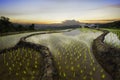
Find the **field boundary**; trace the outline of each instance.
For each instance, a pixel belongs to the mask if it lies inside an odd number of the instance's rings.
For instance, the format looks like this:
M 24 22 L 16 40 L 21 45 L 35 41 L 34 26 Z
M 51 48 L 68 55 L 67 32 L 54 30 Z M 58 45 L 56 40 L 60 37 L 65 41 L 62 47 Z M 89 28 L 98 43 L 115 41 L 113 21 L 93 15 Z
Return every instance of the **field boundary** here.
M 39 52 L 40 52 L 41 56 L 42 54 L 44 66 L 43 67 L 43 75 L 39 77 L 41 78 L 38 78 L 38 80 L 59 80 L 59 78 L 57 70 L 55 66 L 55 63 L 53 62 L 55 62 L 51 52 L 50 51 L 48 47 L 38 44 L 37 44 L 30 42 L 26 41 L 27 38 L 37 35 L 46 34 L 50 33 L 48 34 L 55 33 L 68 32 L 72 30 L 68 30 L 66 31 L 54 31 L 48 32 L 44 33 L 46 32 L 41 33 L 37 33 L 31 34 L 21 38 L 17 45 L 14 47 L 26 47 L 34 49 Z
M 27 43 L 26 38 L 28 38 L 35 35 L 44 34 L 48 34 L 46 33 L 37 33 L 29 35 L 25 37 L 23 37 L 21 38 L 19 44 L 18 42 L 17 46 L 21 46 L 22 48 L 22 46 L 27 47 L 34 49 L 39 52 L 40 52 L 40 53 L 42 56 L 44 60 L 43 62 L 44 64 L 43 70 L 44 68 L 43 72 L 43 76 L 38 79 L 41 80 L 57 80 L 58 78 L 57 70 L 56 69 L 54 64 L 54 60 L 52 55 L 49 49 L 50 48 L 48 48 L 45 46 L 39 44 L 31 43 L 33 42 L 28 42 Z M 48 32 L 51 33 L 53 32 Z
M 98 29 L 101 31 L 103 31 L 103 34 L 96 38 L 93 42 L 92 49 L 93 49 L 93 53 L 96 59 L 105 70 L 112 76 L 113 80 L 119 80 L 120 78 L 120 63 L 119 65 L 120 61 L 120 49 L 115 47 L 110 46 L 107 44 L 103 42 L 105 38 L 105 36 L 110 32 L 106 30 L 102 30 Z
M 39 52 L 40 54 L 41 56 L 42 54 L 43 60 L 43 64 L 44 62 L 43 69 L 43 75 L 41 76 L 40 74 L 40 77 L 36 80 L 58 80 L 58 75 L 57 70 L 55 66 L 53 57 L 49 49 L 50 48 L 48 48 L 45 46 L 39 44 L 31 43 L 33 42 L 28 42 L 27 43 L 26 38 L 28 38 L 32 36 L 43 34 L 47 34 L 50 33 L 48 34 L 53 33 L 61 33 L 58 31 L 54 32 L 48 32 L 44 33 L 46 32 L 40 33 L 36 33 L 28 35 L 19 39 L 21 40 L 13 47 L 1 50 L 0 53 L 1 54 L 7 51 L 14 50 L 16 50 L 18 48 L 24 47 L 33 49 Z M 63 31 L 61 32 L 65 32 L 67 31 Z M 70 31 L 69 29 L 68 31 Z
M 92 49 L 93 49 L 93 53 L 96 59 L 103 68 L 112 76 L 114 80 L 119 80 L 120 78 L 120 69 L 119 71 L 120 65 L 119 66 L 120 58 L 120 49 L 113 47 L 110 46 L 103 42 L 105 37 L 109 32 L 109 31 L 104 30 L 99 30 L 104 32 L 103 33 L 103 34 L 96 38 L 93 42 Z M 26 39 L 32 36 L 43 34 L 54 33 L 67 32 L 69 31 L 63 31 L 57 32 L 58 31 L 54 32 L 51 32 L 35 33 L 21 38 L 19 42 L 15 45 L 15 47 L 10 48 L 2 50 L 1 52 L 0 50 L 0 54 L 6 51 L 13 50 L 14 50 L 20 47 L 27 47 L 35 50 L 38 51 L 43 58 L 43 64 L 44 62 L 43 69 L 43 73 L 42 77 L 40 74 L 40 77 L 36 80 L 59 80 L 59 78 L 57 70 L 55 66 L 54 59 L 51 52 L 50 51 L 48 47 L 38 44 L 33 43 L 31 42 L 27 42 Z

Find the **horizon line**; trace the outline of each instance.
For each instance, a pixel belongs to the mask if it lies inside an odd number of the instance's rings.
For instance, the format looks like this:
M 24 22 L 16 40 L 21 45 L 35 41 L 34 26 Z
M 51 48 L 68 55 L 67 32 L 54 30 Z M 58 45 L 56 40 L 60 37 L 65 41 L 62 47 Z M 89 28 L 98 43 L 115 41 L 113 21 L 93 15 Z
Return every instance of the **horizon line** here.
M 14 23 L 25 24 L 34 24 L 32 23 L 37 24 L 62 24 L 63 21 L 67 21 L 65 20 L 61 21 L 39 21 L 35 20 L 37 21 L 33 20 L 18 20 L 10 19 L 10 21 Z M 108 23 L 116 21 L 120 21 L 120 18 L 116 19 L 105 19 L 91 20 L 83 20 L 69 19 L 66 20 L 71 20 L 79 21 L 81 23 Z

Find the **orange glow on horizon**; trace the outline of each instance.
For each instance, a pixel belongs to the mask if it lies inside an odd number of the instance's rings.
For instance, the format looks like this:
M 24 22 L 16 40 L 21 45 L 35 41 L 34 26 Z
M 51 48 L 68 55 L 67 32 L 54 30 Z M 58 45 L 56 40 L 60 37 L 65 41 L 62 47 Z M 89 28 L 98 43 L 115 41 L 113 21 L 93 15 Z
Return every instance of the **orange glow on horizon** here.
M 46 21 L 33 20 L 23 20 L 15 19 L 11 19 L 12 22 L 17 23 L 30 24 L 34 23 L 35 24 L 48 24 L 59 23 L 61 22 L 54 21 L 44 20 Z
M 47 20 L 43 21 L 45 20 L 24 20 L 20 19 L 22 20 L 18 19 L 11 19 L 9 20 L 15 23 L 19 23 L 28 24 L 33 24 L 31 23 L 38 24 L 58 24 L 63 22 L 61 21 L 65 21 L 63 20 L 59 21 L 55 20 L 57 21 Z M 82 23 L 106 23 L 120 20 L 120 19 L 104 19 L 100 20 L 76 20 Z

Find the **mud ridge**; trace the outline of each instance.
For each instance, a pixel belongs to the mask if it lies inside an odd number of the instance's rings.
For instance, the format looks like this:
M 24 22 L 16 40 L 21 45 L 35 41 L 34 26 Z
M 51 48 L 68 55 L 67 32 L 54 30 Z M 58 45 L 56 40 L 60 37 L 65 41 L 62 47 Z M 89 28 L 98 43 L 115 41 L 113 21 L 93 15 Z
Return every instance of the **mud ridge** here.
M 105 70 L 112 76 L 113 80 L 119 80 L 120 78 L 120 49 L 115 47 L 110 46 L 107 44 L 103 42 L 105 37 L 109 32 L 110 31 L 103 30 L 99 30 L 104 32 L 103 33 L 102 35 L 101 35 L 93 41 L 92 50 L 93 48 L 93 54 L 95 55 L 96 59 Z
M 48 48 L 45 46 L 39 44 L 31 43 L 33 42 L 28 42 L 27 43 L 26 38 L 37 35 L 44 34 L 53 33 L 53 32 L 48 32 L 46 33 L 37 33 L 26 36 L 21 38 L 20 40 L 14 47 L 6 49 L 0 51 L 0 54 L 4 53 L 4 52 L 12 50 L 16 50 L 17 48 L 24 47 L 33 49 L 39 52 L 40 54 L 41 56 L 42 54 L 43 60 L 43 64 L 44 62 L 43 67 L 43 75 L 41 76 L 40 74 L 40 77 L 36 80 L 58 80 L 58 76 L 57 69 L 55 67 L 54 60 L 52 54 L 49 49 L 50 48 Z M 59 32 L 55 32 L 54 33 L 58 33 Z

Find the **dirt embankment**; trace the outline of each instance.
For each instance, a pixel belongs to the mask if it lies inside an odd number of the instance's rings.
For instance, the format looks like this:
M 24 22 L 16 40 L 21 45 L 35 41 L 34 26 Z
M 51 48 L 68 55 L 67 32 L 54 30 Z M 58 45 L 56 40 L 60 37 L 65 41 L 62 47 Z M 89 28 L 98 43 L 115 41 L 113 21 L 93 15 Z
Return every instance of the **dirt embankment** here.
M 39 75 L 41 76 L 36 80 L 58 80 L 59 78 L 58 77 L 58 73 L 56 68 L 55 65 L 53 57 L 49 49 L 50 48 L 48 48 L 45 46 L 39 44 L 31 43 L 33 42 L 28 42 L 27 43 L 26 38 L 28 38 L 32 36 L 44 34 L 46 34 L 50 33 L 48 34 L 53 33 L 68 32 L 72 30 L 68 30 L 66 31 L 54 31 L 48 32 L 44 33 L 46 32 L 41 33 L 37 33 L 26 36 L 21 38 L 19 42 L 18 41 L 18 45 L 17 43 L 14 47 L 6 49 L 0 51 L 0 55 L 1 54 L 7 51 L 15 50 L 22 47 L 30 48 L 35 50 L 39 52 L 40 54 L 41 56 L 42 54 L 43 60 L 43 64 L 44 62 L 43 69 L 43 75 Z
M 11 48 L 5 49 L 1 51 L 0 50 L 0 54 L 4 53 L 4 52 L 12 50 L 16 50 L 18 48 L 22 47 L 31 48 L 39 52 L 40 54 L 41 56 L 42 54 L 43 60 L 43 64 L 44 62 L 43 69 L 43 75 L 40 75 L 39 79 L 37 80 L 57 80 L 58 78 L 58 74 L 54 64 L 54 60 L 52 55 L 49 49 L 45 46 L 44 46 L 37 44 L 29 42 L 26 41 L 26 38 L 36 35 L 42 34 L 46 34 L 44 33 L 36 33 L 34 34 L 29 35 L 25 37 L 23 37 L 21 38 L 18 44 L 16 44 L 16 46 Z M 50 32 L 48 33 L 53 33 L 51 32 Z
M 103 34 L 98 37 L 98 38 L 93 41 L 93 47 L 92 45 L 93 52 L 96 58 L 101 65 L 113 78 L 113 80 L 119 80 L 120 78 L 120 49 L 118 48 L 113 47 L 108 45 L 109 44 L 106 44 L 103 42 L 105 37 L 109 32 L 105 30 L 101 30 L 103 31 Z
M 43 69 L 43 74 L 40 79 L 41 80 L 57 80 L 58 78 L 57 74 L 58 76 L 57 71 L 54 64 L 54 60 L 52 55 L 49 49 L 50 48 L 48 48 L 45 46 L 44 46 L 37 44 L 29 42 L 26 41 L 26 38 L 36 35 L 38 35 L 42 33 L 38 33 L 36 34 L 32 34 L 25 37 L 21 38 L 20 42 L 17 44 L 20 48 L 20 46 L 23 47 L 21 46 L 28 47 L 34 49 L 39 52 L 40 52 L 40 53 L 42 56 L 44 60 L 43 59 L 44 66 L 43 67 L 44 71 Z

